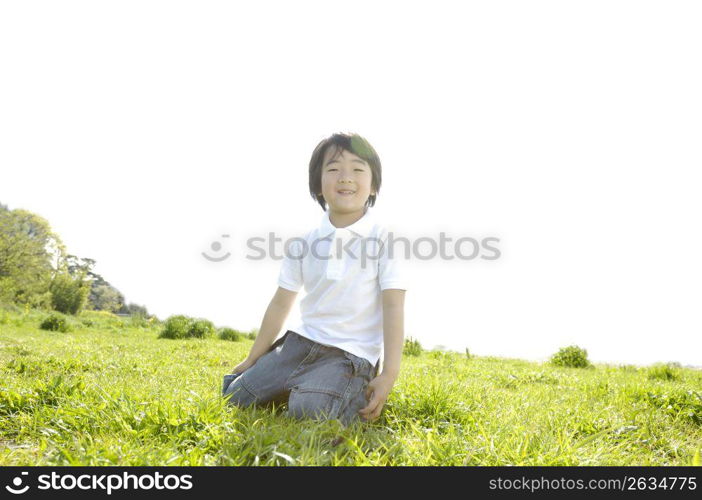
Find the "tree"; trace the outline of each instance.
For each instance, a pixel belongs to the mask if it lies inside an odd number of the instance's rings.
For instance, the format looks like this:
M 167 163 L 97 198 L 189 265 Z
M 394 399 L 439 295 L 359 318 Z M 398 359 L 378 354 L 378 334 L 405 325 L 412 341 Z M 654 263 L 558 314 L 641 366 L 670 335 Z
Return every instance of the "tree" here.
M 146 307 L 134 304 L 126 305 L 123 294 L 92 269 L 97 262 L 93 259 L 80 257 L 66 253 L 65 247 L 60 239 L 51 229 L 49 224 L 44 218 L 23 209 L 11 210 L 0 202 L 0 301 L 45 308 L 52 307 L 62 312 L 75 314 L 86 306 L 96 309 L 148 316 Z
M 68 253 L 65 258 L 66 269 L 71 276 L 76 276 L 81 273 L 93 279 L 97 276 L 92 271 L 93 268 L 96 262 L 94 259 L 86 258 L 82 258 Z
M 79 276 L 85 276 L 90 282 L 90 288 L 86 306 L 87 307 L 94 310 L 103 310 L 111 312 L 117 312 L 125 307 L 125 300 L 123 294 L 116 288 L 107 281 L 99 274 L 93 271 L 96 260 L 70 254 L 65 257 L 64 264 L 69 275 L 76 279 Z
M 93 286 L 90 291 L 89 302 L 92 308 L 96 310 L 102 310 L 112 312 L 118 312 L 124 305 L 124 297 L 118 290 L 108 284 L 96 284 L 96 281 L 93 281 Z
M 4 205 L 0 212 L 0 300 L 42 307 L 48 306 L 50 295 L 48 289 L 55 269 L 52 264 L 54 260 L 59 261 L 66 250 L 60 239 L 51 229 L 48 222 L 40 216 L 21 209 L 9 210 Z
M 151 317 L 148 312 L 147 307 L 133 303 L 129 303 L 128 305 L 122 307 L 118 312 L 122 314 L 138 315 L 144 317 Z

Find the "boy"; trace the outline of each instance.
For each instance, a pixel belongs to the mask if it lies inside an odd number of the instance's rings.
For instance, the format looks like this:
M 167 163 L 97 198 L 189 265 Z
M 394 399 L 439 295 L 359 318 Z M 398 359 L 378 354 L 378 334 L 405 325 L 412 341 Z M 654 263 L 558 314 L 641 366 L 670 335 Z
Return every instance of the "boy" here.
M 267 309 L 257 337 L 247 358 L 233 369 L 233 373 L 225 376 L 223 391 L 229 403 L 239 406 L 288 401 L 288 415 L 299 417 L 339 419 L 345 426 L 357 419 L 372 421 L 379 416 L 399 373 L 404 336 L 404 295 L 407 288 L 396 259 L 389 258 L 387 244 L 388 231 L 375 220 L 371 211 L 381 184 L 381 165 L 377 153 L 365 139 L 355 134 L 335 134 L 319 143 L 312 155 L 309 167 L 310 194 L 325 212 L 319 227 L 294 240 L 286 251 L 278 279 L 279 287 Z M 302 323 L 273 343 L 274 339 L 280 331 L 302 285 L 307 292 L 300 305 Z M 383 370 L 378 372 L 382 353 Z

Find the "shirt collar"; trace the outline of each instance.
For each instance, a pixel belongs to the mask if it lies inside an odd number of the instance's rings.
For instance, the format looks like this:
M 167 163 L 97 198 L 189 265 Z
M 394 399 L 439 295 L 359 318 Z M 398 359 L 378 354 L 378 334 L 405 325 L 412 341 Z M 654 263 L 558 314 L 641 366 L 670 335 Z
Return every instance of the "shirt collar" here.
M 373 220 L 374 216 L 370 207 L 366 207 L 366 213 L 361 218 L 352 224 L 343 228 L 336 228 L 331 222 L 329 216 L 329 209 L 327 208 L 322 218 L 319 230 L 321 238 L 324 238 L 330 234 L 335 234 L 338 229 L 342 229 L 349 230 L 362 237 L 366 237 L 370 236 L 373 225 Z

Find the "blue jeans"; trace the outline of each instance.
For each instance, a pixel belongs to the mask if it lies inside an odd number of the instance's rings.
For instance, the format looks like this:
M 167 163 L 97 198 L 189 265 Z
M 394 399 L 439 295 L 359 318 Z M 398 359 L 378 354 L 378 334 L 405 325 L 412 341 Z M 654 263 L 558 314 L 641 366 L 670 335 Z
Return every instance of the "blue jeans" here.
M 377 375 L 378 363 L 374 366 L 367 360 L 338 348 L 317 343 L 289 330 L 272 345 L 268 352 L 259 358 L 253 366 L 241 373 L 224 375 L 222 395 L 228 397 L 228 403 L 241 407 L 267 404 L 271 402 L 288 402 L 288 415 L 296 418 L 339 419 L 344 426 L 360 419 L 359 410 L 367 405 L 365 391 L 369 382 Z

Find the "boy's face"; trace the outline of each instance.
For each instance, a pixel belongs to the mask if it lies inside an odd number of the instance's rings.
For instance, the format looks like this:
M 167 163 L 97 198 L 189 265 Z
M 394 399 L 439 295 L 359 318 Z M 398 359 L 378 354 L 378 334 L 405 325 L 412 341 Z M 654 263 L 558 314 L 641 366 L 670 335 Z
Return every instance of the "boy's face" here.
M 370 195 L 376 193 L 372 188 L 372 173 L 368 164 L 358 156 L 345 150 L 338 154 L 336 149 L 333 145 L 327 149 L 324 156 L 321 181 L 322 189 L 322 194 L 331 212 L 342 214 L 364 213 L 366 201 Z M 352 192 L 346 195 L 344 191 Z

